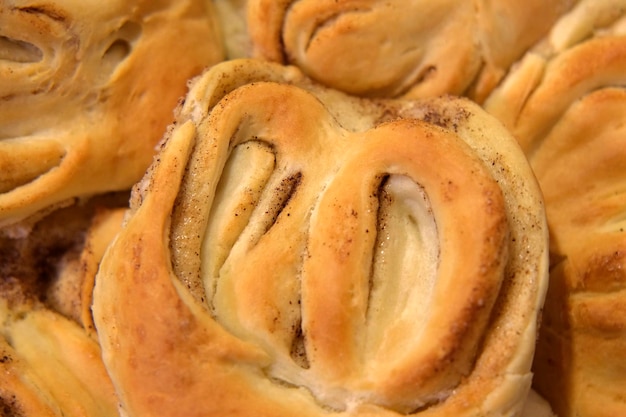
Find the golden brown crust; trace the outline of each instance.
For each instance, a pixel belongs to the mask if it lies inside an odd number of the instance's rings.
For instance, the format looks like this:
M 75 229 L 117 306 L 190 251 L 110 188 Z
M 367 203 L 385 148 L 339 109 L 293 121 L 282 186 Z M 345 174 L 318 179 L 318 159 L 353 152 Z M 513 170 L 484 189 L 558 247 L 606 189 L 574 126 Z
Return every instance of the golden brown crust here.
M 466 94 L 481 102 L 496 85 L 509 68 L 525 51 L 546 34 L 558 17 L 571 8 L 576 0 L 546 1 L 403 1 L 352 0 L 339 2 L 332 0 L 280 0 L 251 0 L 234 2 L 217 0 L 227 35 L 226 44 L 231 54 L 245 55 L 298 66 L 309 76 L 326 85 L 355 95 L 387 97 L 428 97 L 443 94 Z
M 0 101 L 0 227 L 17 222 L 39 211 L 78 197 L 127 189 L 142 176 L 154 153 L 154 147 L 173 118 L 172 110 L 181 96 L 186 93 L 188 78 L 200 73 L 203 68 L 224 58 L 209 4 L 200 0 L 111 2 L 89 8 L 79 3 L 67 1 L 37 3 L 27 0 L 10 0 L 3 3 L 0 9 Z
M 95 281 L 95 276 L 104 253 L 119 231 L 124 217 L 127 211 L 127 207 L 117 207 L 113 208 L 98 208 L 85 232 L 85 237 L 79 253 L 74 256 L 65 255 L 62 263 L 58 266 L 56 278 L 52 288 L 48 290 L 47 304 L 55 310 L 79 323 L 88 333 L 95 337 L 95 329 L 91 312 L 92 294 Z
M 195 81 L 174 126 L 147 176 L 135 188 L 128 222 L 106 255 L 96 281 L 93 312 L 107 368 L 111 374 L 125 413 L 130 416 L 175 415 L 333 415 L 390 416 L 410 411 L 426 416 L 452 415 L 519 414 L 528 390 L 538 310 L 543 300 L 547 268 L 546 233 L 541 199 L 526 161 L 509 134 L 471 102 L 450 98 L 419 102 L 359 100 L 311 83 L 297 69 L 249 60 L 220 63 Z
M 626 361 L 626 311 L 624 297 L 626 286 L 626 241 L 624 215 L 626 204 L 625 181 L 626 145 L 623 121 L 626 116 L 626 94 L 623 88 L 626 78 L 626 39 L 623 35 L 624 9 L 619 2 L 585 1 L 556 24 L 551 34 L 508 75 L 503 84 L 486 102 L 486 108 L 507 124 L 526 152 L 543 191 L 551 236 L 551 283 L 547 298 L 535 365 L 537 390 L 548 398 L 559 416 L 612 416 L 626 414 L 626 371 L 623 366 Z

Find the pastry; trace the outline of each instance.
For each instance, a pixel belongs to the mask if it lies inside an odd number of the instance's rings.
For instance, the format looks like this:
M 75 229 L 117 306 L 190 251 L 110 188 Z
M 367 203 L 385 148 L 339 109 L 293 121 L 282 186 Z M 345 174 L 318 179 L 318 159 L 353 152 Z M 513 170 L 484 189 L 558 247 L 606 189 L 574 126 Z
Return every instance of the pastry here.
M 531 46 L 547 33 L 554 21 L 574 4 L 575 0 L 542 1 L 538 0 L 476 1 L 372 0 L 343 1 L 325 0 L 215 0 L 230 56 L 250 56 L 298 66 L 309 76 L 326 85 L 355 95 L 387 97 L 429 97 L 447 93 L 467 95 L 480 102 L 497 83 L 511 65 Z
M 492 117 L 468 100 L 450 97 L 418 101 L 358 99 L 313 83 L 296 68 L 245 59 L 219 63 L 194 81 L 148 173 L 134 188 L 129 216 L 101 262 L 93 297 L 93 316 L 106 367 L 111 376 L 125 416 L 322 416 L 395 416 L 410 413 L 421 416 L 520 415 L 531 384 L 531 366 L 539 314 L 547 284 L 547 234 L 542 200 L 530 168 L 513 137 Z
M 520 62 L 486 102 L 486 109 L 501 119 L 516 136 L 528 157 L 544 194 L 550 234 L 551 275 L 534 369 L 536 373 L 535 386 L 551 403 L 559 417 L 602 417 L 626 415 L 626 241 L 624 213 L 626 209 L 626 131 L 623 124 L 626 114 L 626 19 L 623 2 L 584 1 L 555 25 L 550 35 Z
M 40 216 L 59 206 L 71 204 L 74 199 L 112 191 L 126 190 L 139 180 L 152 160 L 155 146 L 173 117 L 172 110 L 187 90 L 187 80 L 224 57 L 210 2 L 198 0 L 148 2 L 142 0 L 97 2 L 8 0 L 0 4 L 0 160 L 0 227 L 10 225 L 34 215 Z

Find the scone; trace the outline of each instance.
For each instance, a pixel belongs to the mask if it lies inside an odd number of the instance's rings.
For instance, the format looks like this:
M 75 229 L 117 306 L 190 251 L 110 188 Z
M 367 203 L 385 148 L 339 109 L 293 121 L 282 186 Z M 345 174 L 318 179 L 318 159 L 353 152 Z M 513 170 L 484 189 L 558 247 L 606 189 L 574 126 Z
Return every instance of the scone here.
M 535 179 L 518 145 L 500 123 L 468 100 L 449 97 L 422 101 L 365 100 L 351 97 L 309 81 L 297 68 L 253 60 L 235 60 L 216 65 L 195 80 L 147 176 L 134 188 L 129 218 L 106 253 L 97 276 L 93 302 L 94 319 L 106 367 L 112 379 L 125 416 L 396 416 L 410 413 L 421 416 L 519 416 L 531 384 L 531 366 L 539 314 L 547 284 L 547 232 L 542 200 Z
M 549 399 L 560 417 L 605 417 L 626 415 L 626 273 L 626 129 L 623 124 L 626 117 L 626 19 L 623 2 L 585 1 L 556 25 L 548 38 L 520 62 L 486 104 L 487 109 L 504 121 L 518 139 L 528 156 L 544 195 L 551 237 L 551 278 L 535 365 L 537 390 Z
M 321 0 L 216 0 L 228 51 L 231 56 L 251 56 L 300 67 L 307 75 L 326 85 L 355 95 L 386 97 L 427 97 L 445 94 L 467 95 L 480 102 L 497 83 L 508 69 L 526 50 L 547 33 L 554 21 L 574 4 L 576 0 L 518 0 L 496 1 L 365 0 L 349 1 Z
M 58 1 L 6 0 L 0 6 L 0 226 L 10 225 L 25 218 L 71 202 L 75 198 L 128 189 L 143 175 L 154 154 L 154 149 L 167 125 L 173 120 L 173 109 L 187 90 L 187 80 L 223 57 L 221 42 L 214 20 L 211 4 L 202 0 L 164 1 Z

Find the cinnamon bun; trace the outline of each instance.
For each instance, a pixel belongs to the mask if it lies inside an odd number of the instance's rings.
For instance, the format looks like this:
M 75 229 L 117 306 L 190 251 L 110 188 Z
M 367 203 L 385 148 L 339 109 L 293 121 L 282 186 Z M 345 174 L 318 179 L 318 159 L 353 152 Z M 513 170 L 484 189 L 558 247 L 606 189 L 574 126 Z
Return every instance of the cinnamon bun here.
M 422 416 L 520 415 L 529 388 L 538 317 L 547 282 L 547 236 L 541 196 L 525 158 L 511 135 L 475 103 L 451 97 L 420 101 L 358 99 L 313 83 L 296 68 L 253 60 L 235 60 L 216 65 L 195 80 L 149 172 L 134 189 L 128 221 L 106 253 L 97 276 L 93 302 L 94 320 L 106 367 L 114 383 L 125 416 L 287 415 L 314 416 L 328 415 L 389 416 L 409 413 Z

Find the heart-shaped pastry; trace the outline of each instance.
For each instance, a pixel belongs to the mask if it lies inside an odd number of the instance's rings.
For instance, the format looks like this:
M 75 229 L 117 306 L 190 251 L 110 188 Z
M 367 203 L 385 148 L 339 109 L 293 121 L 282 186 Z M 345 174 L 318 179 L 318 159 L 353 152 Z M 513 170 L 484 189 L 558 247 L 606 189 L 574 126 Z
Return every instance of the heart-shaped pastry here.
M 470 101 L 448 97 L 421 102 L 357 99 L 312 83 L 298 69 L 248 59 L 221 63 L 196 79 L 150 171 L 134 190 L 130 217 L 106 254 L 96 279 L 93 312 L 104 360 L 115 385 L 126 416 L 196 416 L 219 415 L 313 416 L 330 415 L 391 416 L 410 413 L 421 415 L 519 414 L 531 382 L 531 366 L 539 311 L 547 284 L 547 236 L 541 197 L 528 164 L 514 139 L 498 122 Z
M 172 110 L 187 90 L 187 80 L 224 57 L 210 5 L 200 0 L 150 2 L 141 0 L 96 2 L 7 0 L 0 7 L 0 164 L 0 227 L 12 224 L 32 215 L 65 204 L 77 197 L 87 197 L 95 194 L 129 189 L 144 173 L 154 154 L 154 148 L 168 124 L 173 120 Z

